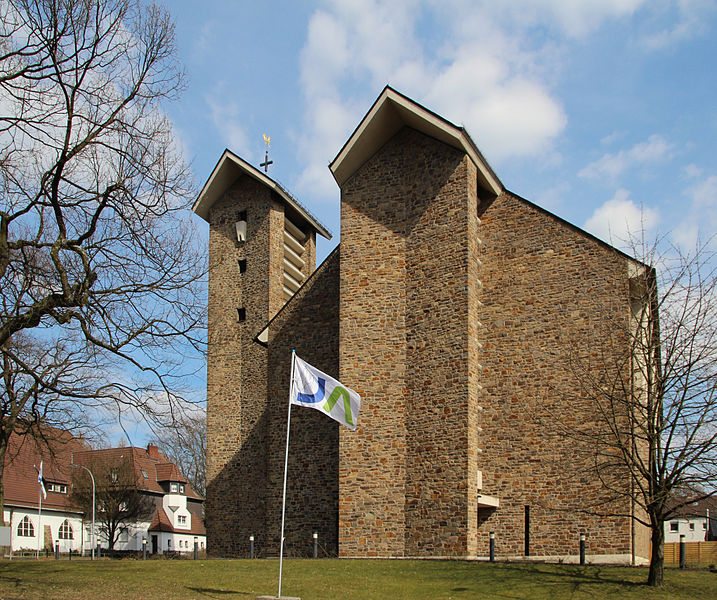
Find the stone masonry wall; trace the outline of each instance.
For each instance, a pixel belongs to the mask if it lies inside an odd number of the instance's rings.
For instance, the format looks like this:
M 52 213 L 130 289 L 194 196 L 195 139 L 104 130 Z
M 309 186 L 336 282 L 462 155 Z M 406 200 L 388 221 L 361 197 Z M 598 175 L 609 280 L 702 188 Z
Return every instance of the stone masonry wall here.
M 283 207 L 271 191 L 248 176 L 242 176 L 210 210 L 210 229 L 209 252 L 210 259 L 208 320 L 209 330 L 207 368 L 207 492 L 206 506 L 208 541 L 208 553 L 216 555 L 244 555 L 248 553 L 248 536 L 265 529 L 266 467 L 266 441 L 267 363 L 265 350 L 252 339 L 279 307 L 281 275 L 274 249 L 283 234 Z M 247 212 L 247 238 L 245 242 L 236 241 L 235 224 L 243 210 Z M 237 308 L 245 308 L 247 320 L 239 322 Z M 239 259 L 246 259 L 246 272 L 240 273 Z
M 324 262 L 271 323 L 268 349 L 270 402 L 267 408 L 267 453 L 268 469 L 267 492 L 267 533 L 269 540 L 268 555 L 278 555 L 279 546 L 290 366 L 292 348 L 302 359 L 338 379 L 339 301 L 339 252 L 337 248 Z M 292 409 L 287 488 L 287 503 L 285 533 L 285 552 L 287 556 L 312 556 L 312 533 L 317 532 L 322 555 L 336 555 L 338 551 L 338 424 L 320 411 L 294 405 Z
M 596 428 L 601 426 L 589 404 L 579 399 L 579 386 L 568 364 L 576 349 L 592 349 L 595 357 L 603 350 L 610 351 L 601 326 L 607 318 L 626 318 L 629 310 L 627 258 L 518 197 L 507 193 L 480 208 L 483 247 L 480 257 L 484 265 L 481 319 L 485 326 L 483 357 L 484 451 L 480 458 L 485 493 L 500 498 L 499 510 L 480 510 L 479 554 L 488 554 L 488 532 L 496 531 L 498 555 L 523 555 L 525 506 L 530 506 L 530 555 L 557 556 L 577 553 L 579 533 L 587 532 L 587 554 L 630 554 L 632 528 L 630 518 L 595 516 L 584 512 L 594 500 L 608 497 L 590 468 L 592 457 L 563 431 L 577 424 L 593 423 Z M 600 507 L 604 511 L 630 512 L 627 501 Z M 626 475 L 622 482 L 629 487 Z
M 531 507 L 530 555 L 561 556 L 577 552 L 579 533 L 587 532 L 587 554 L 625 555 L 646 545 L 644 530 L 635 531 L 629 518 L 588 514 L 589 503 L 606 496 L 590 469 L 591 457 L 561 432 L 572 424 L 599 423 L 583 398 L 568 363 L 575 348 L 608 350 L 601 326 L 606 317 L 629 318 L 627 258 L 508 191 L 492 201 L 478 202 L 476 167 L 464 153 L 405 127 L 358 170 L 342 187 L 341 248 L 332 254 L 284 308 L 281 292 L 284 206 L 272 192 L 249 177 L 242 177 L 210 211 L 210 247 L 207 442 L 207 525 L 209 554 L 246 556 L 249 535 L 255 535 L 260 556 L 278 553 L 291 350 L 363 396 L 357 431 L 351 432 L 314 409 L 293 407 L 285 545 L 288 556 L 308 555 L 314 531 L 326 553 L 344 556 L 487 556 L 489 531 L 496 531 L 499 556 L 523 555 L 525 506 Z M 233 225 L 241 211 L 247 210 L 247 242 L 237 243 Z M 477 508 L 480 493 L 500 498 L 500 509 Z M 315 235 L 306 238 L 307 276 L 314 267 Z M 268 348 L 253 339 L 271 318 Z M 602 508 L 630 512 L 625 502 Z M 238 307 L 246 308 L 246 322 L 237 322 Z M 238 259 L 247 259 L 246 273 L 240 273 Z
M 476 377 L 474 348 L 469 338 L 468 312 L 475 279 L 469 237 L 475 234 L 475 170 L 463 153 L 410 129 L 403 129 L 353 175 L 342 188 L 341 240 L 340 381 L 361 393 L 362 407 L 357 432 L 340 430 L 340 454 L 339 551 L 342 556 L 466 555 L 469 551 L 470 525 L 468 480 L 470 447 L 469 413 L 475 409 L 475 394 L 469 392 L 469 380 Z

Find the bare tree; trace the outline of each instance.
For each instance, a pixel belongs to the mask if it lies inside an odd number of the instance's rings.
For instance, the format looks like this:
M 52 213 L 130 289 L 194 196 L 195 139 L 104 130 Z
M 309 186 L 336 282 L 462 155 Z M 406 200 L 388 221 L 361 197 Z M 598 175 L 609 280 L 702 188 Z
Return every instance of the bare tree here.
M 149 521 L 153 517 L 156 507 L 151 497 L 139 490 L 132 461 L 126 457 L 115 462 L 103 459 L 91 460 L 87 465 L 95 477 L 96 487 L 95 491 L 96 517 L 100 535 L 108 543 L 108 548 L 112 550 L 122 534 L 128 531 L 131 525 L 141 521 Z M 86 515 L 92 515 L 92 486 L 87 475 L 78 471 L 73 473 L 73 478 L 71 499 L 75 505 L 80 507 Z
M 604 506 L 591 507 L 598 512 L 614 501 L 626 500 L 638 508 L 631 515 L 650 529 L 652 545 L 648 585 L 662 586 L 664 558 L 664 524 L 682 505 L 717 493 L 717 263 L 708 246 L 699 245 L 690 254 L 673 247 L 663 250 L 659 241 L 649 245 L 634 239 L 632 246 L 636 260 L 630 268 L 630 308 L 616 318 L 614 312 L 604 315 L 602 337 L 605 342 L 601 348 L 582 348 L 571 341 L 571 368 L 578 383 L 579 396 L 574 400 L 598 415 L 597 423 L 572 424 L 561 432 L 575 439 L 594 459 L 593 467 L 607 493 Z M 687 497 L 679 494 L 687 489 L 695 491 Z
M 160 428 L 155 431 L 156 436 L 153 441 L 170 460 L 175 463 L 197 493 L 204 496 L 206 487 L 206 414 L 202 413 L 187 414 L 176 418 L 174 424 Z
M 0 0 L 0 353 L 4 380 L 0 392 L 0 455 L 11 432 L 25 433 L 34 422 L 62 426 L 80 423 L 89 410 L 100 407 L 120 416 L 128 407 L 148 419 L 172 419 L 175 404 L 182 401 L 188 366 L 203 344 L 203 304 L 200 297 L 205 262 L 190 229 L 186 208 L 193 195 L 190 173 L 175 144 L 171 126 L 160 105 L 181 91 L 184 76 L 174 57 L 173 25 L 164 9 L 135 0 Z

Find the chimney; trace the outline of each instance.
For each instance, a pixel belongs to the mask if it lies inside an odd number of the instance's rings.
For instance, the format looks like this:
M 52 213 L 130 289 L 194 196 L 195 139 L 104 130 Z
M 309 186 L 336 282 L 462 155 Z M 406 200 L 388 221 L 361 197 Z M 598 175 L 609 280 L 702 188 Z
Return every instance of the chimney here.
M 159 461 L 159 457 L 158 446 L 152 444 L 148 444 L 147 447 L 147 454 L 150 459 Z

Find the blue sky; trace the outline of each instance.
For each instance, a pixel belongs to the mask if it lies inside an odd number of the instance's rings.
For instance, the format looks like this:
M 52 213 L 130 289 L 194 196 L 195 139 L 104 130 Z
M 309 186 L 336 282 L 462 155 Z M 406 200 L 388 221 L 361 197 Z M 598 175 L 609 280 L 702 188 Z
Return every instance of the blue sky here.
M 709 0 L 581 0 L 514 0 L 485 2 L 474 0 L 358 0 L 271 2 L 171 0 L 166 2 L 175 20 L 179 55 L 188 73 L 188 87 L 182 99 L 167 108 L 201 187 L 226 146 L 256 166 L 264 157 L 263 132 L 272 137 L 270 175 L 282 183 L 335 233 L 334 241 L 319 244 L 319 259 L 325 257 L 339 239 L 339 191 L 327 167 L 386 83 L 457 124 L 463 124 L 507 188 L 603 238 L 623 236 L 627 224 L 635 231 L 643 223 L 650 233 L 669 234 L 677 243 L 692 245 L 699 229 L 703 238 L 717 232 L 717 77 L 713 66 L 717 57 L 717 3 Z

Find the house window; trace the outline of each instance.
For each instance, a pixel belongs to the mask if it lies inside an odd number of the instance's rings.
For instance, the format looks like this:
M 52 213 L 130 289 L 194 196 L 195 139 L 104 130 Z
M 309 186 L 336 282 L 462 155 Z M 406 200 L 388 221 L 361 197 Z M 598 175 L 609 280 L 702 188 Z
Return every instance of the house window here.
M 67 494 L 67 487 L 65 484 L 53 483 L 48 483 L 46 486 L 46 490 L 49 492 L 53 492 Z
M 695 527 L 695 524 L 693 523 L 689 523 L 689 529 L 690 531 L 694 531 Z
M 34 527 L 28 516 L 25 516 L 19 524 L 17 528 L 17 535 L 25 537 L 34 537 Z
M 148 479 L 148 474 L 145 472 L 147 471 L 141 470 L 141 472 L 144 478 L 147 479 Z
M 172 483 L 171 482 L 170 487 L 171 492 L 176 493 L 178 490 L 178 484 L 176 483 Z
M 63 540 L 73 540 L 73 530 L 71 525 L 66 518 L 61 525 L 59 529 L 59 538 Z
M 168 539 L 167 542 L 167 548 L 170 549 L 171 547 L 171 539 Z
M 246 321 L 246 308 L 244 307 L 239 307 L 241 308 L 237 308 L 238 318 L 239 322 L 243 322 Z
M 678 532 L 679 528 L 679 523 L 677 522 L 671 522 L 670 525 L 670 531 L 673 532 Z
M 247 263 L 247 259 L 238 259 L 238 261 L 240 273 L 242 273 L 246 272 Z
M 179 487 L 179 492 L 183 494 L 185 491 L 185 486 L 182 484 L 180 484 Z
M 184 515 L 178 515 L 178 523 L 182 525 L 185 525 L 186 523 L 186 516 Z
M 707 529 L 707 524 L 708 523 L 704 522 L 702 524 L 702 529 L 705 530 Z

